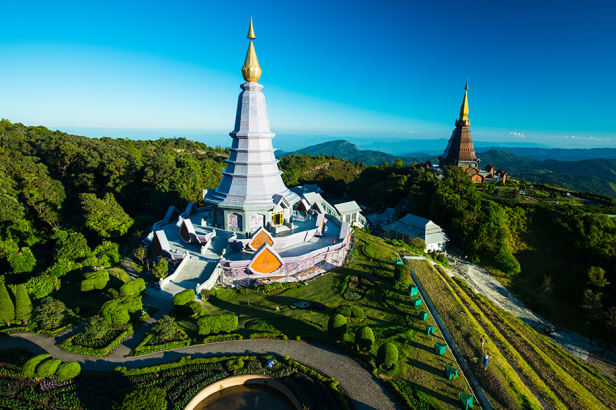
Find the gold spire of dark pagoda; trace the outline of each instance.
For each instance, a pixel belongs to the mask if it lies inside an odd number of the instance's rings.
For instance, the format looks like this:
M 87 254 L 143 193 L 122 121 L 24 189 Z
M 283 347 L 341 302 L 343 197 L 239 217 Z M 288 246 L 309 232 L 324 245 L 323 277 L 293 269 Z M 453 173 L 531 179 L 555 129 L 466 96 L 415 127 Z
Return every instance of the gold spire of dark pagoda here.
M 468 78 L 466 84 L 465 88 L 465 92 L 460 110 L 460 119 L 465 120 L 469 119 L 468 118 L 469 110 L 467 93 L 468 87 Z

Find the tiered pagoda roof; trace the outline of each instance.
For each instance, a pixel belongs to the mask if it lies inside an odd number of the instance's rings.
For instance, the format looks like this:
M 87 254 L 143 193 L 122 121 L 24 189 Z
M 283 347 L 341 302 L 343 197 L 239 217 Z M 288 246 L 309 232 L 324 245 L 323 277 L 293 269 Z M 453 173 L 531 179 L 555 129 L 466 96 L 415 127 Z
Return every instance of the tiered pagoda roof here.
M 458 166 L 463 164 L 467 164 L 471 167 L 476 167 L 478 163 L 471 136 L 470 125 L 470 119 L 468 119 L 469 110 L 467 93 L 468 87 L 468 80 L 465 87 L 465 92 L 460 110 L 460 114 L 455 123 L 456 128 L 453 131 L 444 153 L 439 158 L 440 166 L 450 165 L 454 165 Z

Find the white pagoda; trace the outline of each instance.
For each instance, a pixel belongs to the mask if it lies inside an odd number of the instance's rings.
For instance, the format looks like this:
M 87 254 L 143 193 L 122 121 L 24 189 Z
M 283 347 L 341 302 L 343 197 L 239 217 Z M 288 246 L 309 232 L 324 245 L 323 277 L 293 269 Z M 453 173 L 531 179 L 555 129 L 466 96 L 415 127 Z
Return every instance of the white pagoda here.
M 210 216 L 212 225 L 223 230 L 246 232 L 254 232 L 261 227 L 267 227 L 271 224 L 275 229 L 284 225 L 290 218 L 294 204 L 300 201 L 300 197 L 286 187 L 281 177 L 282 172 L 277 165 L 279 161 L 275 158 L 272 140 L 275 134 L 270 131 L 265 98 L 262 92 L 263 86 L 258 83 L 262 72 L 258 62 L 253 42 L 255 36 L 251 18 L 248 36 L 250 42 L 244 64 L 241 70 L 245 83 L 240 86 L 242 90 L 239 96 L 234 130 L 229 134 L 233 139 L 227 166 L 220 184 L 215 190 L 204 190 L 203 197 L 204 202 L 211 205 L 212 209 Z

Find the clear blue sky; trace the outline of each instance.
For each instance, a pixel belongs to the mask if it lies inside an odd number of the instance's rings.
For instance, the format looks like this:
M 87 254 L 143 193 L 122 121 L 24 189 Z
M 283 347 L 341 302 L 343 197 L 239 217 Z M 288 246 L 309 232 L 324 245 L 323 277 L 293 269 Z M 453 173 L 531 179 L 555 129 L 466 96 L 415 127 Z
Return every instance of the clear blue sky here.
M 479 140 L 538 142 L 559 147 L 569 144 L 616 145 L 616 32 L 614 28 L 616 1 L 457 1 L 339 2 L 241 1 L 145 2 L 131 1 L 79 2 L 4 2 L 0 38 L 0 117 L 16 122 L 62 129 L 156 128 L 196 130 L 217 135 L 232 130 L 241 75 L 240 71 L 248 44 L 246 38 L 249 16 L 253 16 L 256 34 L 255 46 L 263 74 L 260 82 L 264 87 L 273 133 L 367 137 L 449 138 L 462 99 L 464 82 L 469 77 L 469 98 L 473 137 Z

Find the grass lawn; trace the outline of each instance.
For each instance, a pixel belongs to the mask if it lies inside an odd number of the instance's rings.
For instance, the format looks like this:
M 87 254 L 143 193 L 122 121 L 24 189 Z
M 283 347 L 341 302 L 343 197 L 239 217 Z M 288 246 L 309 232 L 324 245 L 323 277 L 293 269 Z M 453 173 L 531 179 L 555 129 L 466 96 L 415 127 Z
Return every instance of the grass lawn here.
M 437 355 L 434 351 L 435 342 L 443 340 L 437 328 L 434 335 L 426 335 L 426 324 L 435 325 L 431 316 L 424 322 L 418 318 L 419 310 L 427 310 L 425 306 L 412 307 L 407 292 L 396 290 L 393 284 L 393 261 L 398 259 L 397 253 L 388 247 L 382 239 L 359 233 L 357 239 L 361 249 L 348 267 L 341 268 L 298 288 L 289 289 L 276 296 L 263 296 L 238 292 L 232 289 L 218 290 L 205 306 L 205 315 L 234 314 L 239 316 L 239 332 L 245 338 L 256 332 L 282 332 L 291 340 L 297 338 L 316 337 L 332 340 L 327 328 L 329 317 L 338 305 L 356 305 L 365 312 L 365 320 L 360 323 L 349 323 L 349 329 L 344 339 L 350 345 L 354 340 L 354 334 L 361 326 L 369 326 L 375 331 L 382 331 L 386 328 L 398 327 L 377 340 L 369 353 L 375 356 L 380 345 L 386 342 L 393 342 L 399 350 L 399 364 L 392 370 L 380 370 L 383 376 L 405 381 L 416 390 L 418 396 L 435 408 L 458 408 L 460 393 L 468 393 L 470 389 L 461 373 L 457 378 L 450 381 L 444 377 L 445 364 L 458 368 L 450 351 L 443 355 Z M 345 301 L 340 294 L 347 275 L 361 276 L 375 283 L 375 287 L 368 290 L 364 298 L 356 301 Z M 197 333 L 196 320 L 178 315 L 177 322 L 190 338 L 203 339 Z M 328 308 L 324 311 L 292 309 L 288 306 L 297 301 L 320 302 Z M 260 325 L 258 330 L 244 327 L 247 323 L 256 319 L 269 319 L 266 326 Z M 383 299 L 387 291 L 387 304 Z M 399 311 L 391 308 L 395 305 Z

